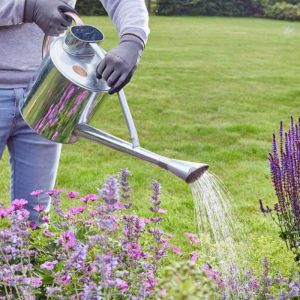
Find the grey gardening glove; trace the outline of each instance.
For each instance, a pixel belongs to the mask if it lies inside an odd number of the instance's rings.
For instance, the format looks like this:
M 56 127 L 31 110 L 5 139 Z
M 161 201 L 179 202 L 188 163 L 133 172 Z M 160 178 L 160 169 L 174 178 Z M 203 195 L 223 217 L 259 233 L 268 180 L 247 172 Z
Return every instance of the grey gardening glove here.
M 24 23 L 35 23 L 43 30 L 45 34 L 52 36 L 57 36 L 64 32 L 71 24 L 72 20 L 68 17 L 63 14 L 68 11 L 75 12 L 75 11 L 69 4 L 68 0 L 25 0 L 24 19 Z
M 112 94 L 118 92 L 129 82 L 133 74 L 136 69 L 140 59 L 142 53 L 144 49 L 144 44 L 142 40 L 138 37 L 134 35 L 130 34 L 126 34 L 121 37 L 120 42 L 118 46 L 107 53 L 105 57 L 97 67 L 97 77 L 102 78 L 107 81 L 107 83 L 111 88 L 108 94 Z

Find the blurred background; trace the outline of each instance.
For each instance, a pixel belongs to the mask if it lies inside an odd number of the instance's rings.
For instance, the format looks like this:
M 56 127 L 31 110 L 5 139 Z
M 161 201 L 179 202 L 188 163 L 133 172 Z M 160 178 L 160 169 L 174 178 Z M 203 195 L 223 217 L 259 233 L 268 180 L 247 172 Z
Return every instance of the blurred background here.
M 149 12 L 154 15 L 192 15 L 215 16 L 247 16 L 262 17 L 286 20 L 300 20 L 300 0 L 289 0 L 285 1 L 277 0 L 145 0 Z M 77 10 L 83 15 L 92 15 L 105 14 L 103 7 L 99 6 L 99 0 L 77 0 Z

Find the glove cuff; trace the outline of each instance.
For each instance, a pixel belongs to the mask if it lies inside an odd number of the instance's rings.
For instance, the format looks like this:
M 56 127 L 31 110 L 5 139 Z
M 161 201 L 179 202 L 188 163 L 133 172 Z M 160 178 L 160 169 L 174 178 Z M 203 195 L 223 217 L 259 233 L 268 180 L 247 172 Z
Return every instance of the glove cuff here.
M 33 23 L 34 21 L 34 12 L 37 0 L 25 0 L 24 13 L 24 22 L 27 23 Z
M 130 33 L 126 33 L 122 35 L 120 39 L 120 44 L 124 42 L 132 42 L 136 44 L 139 48 L 139 51 L 142 52 L 144 51 L 145 45 L 143 40 L 138 36 L 134 34 Z

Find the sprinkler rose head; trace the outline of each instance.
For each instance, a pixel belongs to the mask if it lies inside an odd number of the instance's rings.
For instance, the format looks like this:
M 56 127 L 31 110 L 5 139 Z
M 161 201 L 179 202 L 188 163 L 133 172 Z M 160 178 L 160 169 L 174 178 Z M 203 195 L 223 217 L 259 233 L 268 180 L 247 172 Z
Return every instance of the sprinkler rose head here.
M 205 172 L 209 167 L 207 164 L 198 163 L 179 160 L 170 160 L 168 164 L 167 169 L 174 174 L 188 183 L 192 183 L 200 178 Z

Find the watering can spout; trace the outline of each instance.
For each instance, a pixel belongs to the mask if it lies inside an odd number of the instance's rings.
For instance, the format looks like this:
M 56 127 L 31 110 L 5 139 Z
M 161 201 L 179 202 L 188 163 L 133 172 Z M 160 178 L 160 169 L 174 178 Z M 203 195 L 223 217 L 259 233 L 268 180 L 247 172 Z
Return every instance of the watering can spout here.
M 147 161 L 169 171 L 186 182 L 191 183 L 195 181 L 202 176 L 207 169 L 208 169 L 208 165 L 204 164 L 185 161 L 172 159 L 165 157 L 145 149 L 139 146 L 134 147 L 131 143 L 100 130 L 93 127 L 87 124 L 79 124 L 75 132 L 76 136 L 84 138 L 107 146 L 116 150 L 132 155 L 145 161 Z
M 179 160 L 171 159 L 168 164 L 168 170 L 174 174 L 178 177 L 184 180 L 185 182 L 190 183 L 194 182 L 202 176 L 208 168 L 209 166 L 206 164 L 192 162 Z

